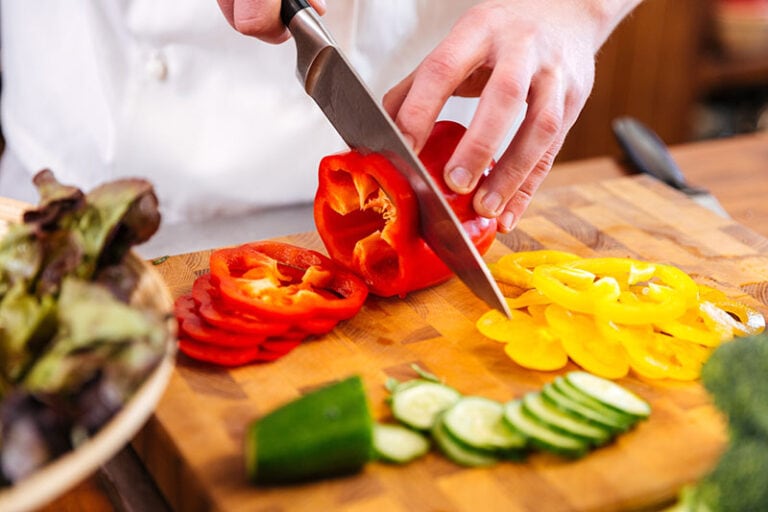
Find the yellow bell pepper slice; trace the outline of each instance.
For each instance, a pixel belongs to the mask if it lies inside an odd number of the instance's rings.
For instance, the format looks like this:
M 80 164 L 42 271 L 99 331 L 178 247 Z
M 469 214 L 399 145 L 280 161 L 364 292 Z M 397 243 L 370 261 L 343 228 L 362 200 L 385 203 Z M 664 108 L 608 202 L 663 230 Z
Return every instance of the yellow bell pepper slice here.
M 629 371 L 629 361 L 625 350 L 622 345 L 604 337 L 600 333 L 592 316 L 573 312 L 568 310 L 557 304 L 553 304 L 547 307 L 545 314 L 548 322 L 552 329 L 561 340 L 564 348 L 569 357 L 577 364 L 586 370 L 596 375 L 610 379 L 616 379 L 626 376 Z
M 765 330 L 765 319 L 758 311 L 746 305 L 731 301 L 724 301 L 716 303 L 704 301 L 700 305 L 700 310 L 704 323 L 712 330 L 721 334 L 723 339 L 730 339 L 736 336 L 745 336 L 759 333 Z
M 532 288 L 515 297 L 506 297 L 506 301 L 511 309 L 522 309 L 537 305 L 546 305 L 552 302 L 547 296 L 541 293 L 538 289 Z
M 567 265 L 587 271 L 599 276 L 611 276 L 621 283 L 628 285 L 633 285 L 645 281 L 650 281 L 656 272 L 657 268 L 656 264 L 628 258 L 614 257 L 600 257 L 596 258 L 585 258 L 571 262 Z
M 533 286 L 553 302 L 573 311 L 588 313 L 593 313 L 598 303 L 615 301 L 619 296 L 621 291 L 615 279 L 608 277 L 597 279 L 595 274 L 582 269 L 547 264 L 536 267 L 533 272 Z
M 533 317 L 523 311 L 513 310 L 511 319 L 496 310 L 491 310 L 481 316 L 476 325 L 479 331 L 487 337 L 496 341 L 505 342 L 505 353 L 516 363 L 525 368 L 542 371 L 550 371 L 563 368 L 568 363 L 568 357 L 559 340 L 545 323 L 536 322 Z
M 489 265 L 491 272 L 495 279 L 509 285 L 517 286 L 523 288 L 530 288 L 532 284 L 532 269 L 542 264 L 557 264 L 575 260 L 580 258 L 576 255 L 568 252 L 552 250 L 537 250 L 535 251 L 522 251 L 505 255 L 500 258 L 497 262 Z
M 704 320 L 699 308 L 687 310 L 679 319 L 664 322 L 654 323 L 655 328 L 660 332 L 665 333 L 673 337 L 709 347 L 715 347 L 719 345 L 728 338 L 727 330 L 713 330 Z
M 652 332 L 641 336 L 627 339 L 623 345 L 627 351 L 630 365 L 635 372 L 644 377 L 651 379 L 666 378 L 683 381 L 695 380 L 699 377 L 702 365 L 712 350 L 705 347 L 656 332 Z

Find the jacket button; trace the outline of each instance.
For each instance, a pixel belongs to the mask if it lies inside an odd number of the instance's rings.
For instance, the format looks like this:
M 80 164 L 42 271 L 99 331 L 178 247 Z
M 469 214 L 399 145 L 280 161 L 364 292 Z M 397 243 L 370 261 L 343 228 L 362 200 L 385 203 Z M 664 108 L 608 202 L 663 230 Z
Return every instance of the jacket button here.
M 148 58 L 145 64 L 146 73 L 155 80 L 162 81 L 166 79 L 168 74 L 168 66 L 165 58 L 163 54 L 159 52 L 153 52 Z

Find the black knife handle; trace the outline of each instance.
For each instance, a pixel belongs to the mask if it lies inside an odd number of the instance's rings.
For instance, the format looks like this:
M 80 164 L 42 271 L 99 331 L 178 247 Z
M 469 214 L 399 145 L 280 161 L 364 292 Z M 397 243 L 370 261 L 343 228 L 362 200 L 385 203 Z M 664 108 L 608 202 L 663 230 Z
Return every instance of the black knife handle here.
M 280 17 L 284 25 L 288 27 L 295 14 L 304 9 L 310 7 L 309 3 L 305 0 L 281 0 Z
M 685 191 L 694 189 L 687 182 L 682 172 L 670 154 L 666 145 L 655 132 L 633 117 L 619 117 L 612 122 L 613 131 L 621 147 L 631 163 L 640 171 L 648 174 L 681 191 Z

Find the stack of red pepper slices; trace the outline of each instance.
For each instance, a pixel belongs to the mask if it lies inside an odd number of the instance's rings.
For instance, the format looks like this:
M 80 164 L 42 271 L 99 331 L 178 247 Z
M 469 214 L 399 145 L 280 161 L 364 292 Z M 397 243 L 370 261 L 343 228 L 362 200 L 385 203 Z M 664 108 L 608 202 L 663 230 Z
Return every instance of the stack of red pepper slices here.
M 216 250 L 210 256 L 210 273 L 196 278 L 191 293 L 179 297 L 174 304 L 179 328 L 179 349 L 191 358 L 227 366 L 236 366 L 254 362 L 274 360 L 288 353 L 308 337 L 329 332 L 338 322 L 356 315 L 366 298 L 368 291 L 364 282 L 320 253 L 286 243 L 265 241 Z
M 417 199 L 406 178 L 382 155 L 350 151 L 326 157 L 320 162 L 318 187 L 314 204 L 314 214 L 317 230 L 330 257 L 362 277 L 369 287 L 371 293 L 382 297 L 403 296 L 412 291 L 428 287 L 446 280 L 453 274 L 424 241 L 419 232 L 420 223 Z M 450 121 L 441 121 L 436 124 L 419 157 L 437 184 L 480 253 L 484 254 L 494 241 L 497 228 L 497 220 L 482 217 L 476 213 L 472 205 L 472 194 L 460 195 L 453 192 L 446 186 L 443 177 L 444 168 L 466 129 L 460 124 Z

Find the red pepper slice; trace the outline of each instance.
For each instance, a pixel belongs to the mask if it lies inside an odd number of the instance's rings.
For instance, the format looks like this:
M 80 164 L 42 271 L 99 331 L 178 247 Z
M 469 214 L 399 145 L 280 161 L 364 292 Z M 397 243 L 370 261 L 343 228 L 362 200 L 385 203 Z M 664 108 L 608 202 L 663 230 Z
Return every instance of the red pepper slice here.
M 246 243 L 238 247 L 221 249 L 213 252 L 210 257 L 210 272 L 221 293 L 221 298 L 232 307 L 270 321 L 291 323 L 301 329 L 301 322 L 315 322 L 319 320 L 339 321 L 350 318 L 359 311 L 367 296 L 368 290 L 364 282 L 354 274 L 318 252 L 286 243 L 270 241 Z
M 289 352 L 300 343 L 291 344 L 285 344 L 285 352 L 275 351 L 268 351 L 259 346 L 246 348 L 238 348 L 226 347 L 203 343 L 188 338 L 180 337 L 178 346 L 180 351 L 192 358 L 201 361 L 229 367 L 241 366 L 249 363 L 275 361 Z
M 223 329 L 243 333 L 266 336 L 278 336 L 295 337 L 299 334 L 317 335 L 327 333 L 337 325 L 337 320 L 330 318 L 320 318 L 303 321 L 297 324 L 282 322 L 270 321 L 241 311 L 231 307 L 225 302 L 221 300 L 219 289 L 214 283 L 210 274 L 206 274 L 195 279 L 192 290 L 192 296 L 197 306 L 197 312 L 208 324 Z
M 210 274 L 206 274 L 197 278 L 193 284 L 192 291 L 192 296 L 197 306 L 197 312 L 207 323 L 218 328 L 243 333 L 265 336 L 272 336 L 284 334 L 292 328 L 291 324 L 284 322 L 267 321 L 253 315 L 249 315 L 231 307 L 221 300 L 218 288 L 213 282 Z
M 195 302 L 190 295 L 183 295 L 176 300 L 174 307 L 180 335 L 198 342 L 230 347 L 257 347 L 266 340 L 267 336 L 234 332 L 223 329 L 207 324 L 198 314 Z
M 428 287 L 447 280 L 453 274 L 429 247 L 419 233 L 420 220 L 417 200 L 407 179 L 381 154 L 363 155 L 355 151 L 326 156 L 319 165 L 319 182 L 314 204 L 314 214 L 317 230 L 330 256 L 362 277 L 373 294 L 385 297 L 403 296 L 412 291 Z M 459 195 L 449 190 L 442 177 L 444 168 L 465 130 L 460 124 L 442 120 L 436 124 L 420 155 L 421 160 L 436 182 L 481 254 L 485 253 L 495 240 L 497 221 L 479 216 L 473 209 L 471 195 Z

